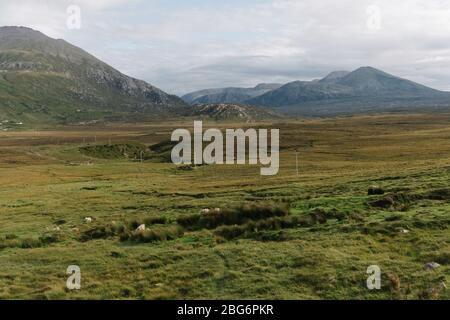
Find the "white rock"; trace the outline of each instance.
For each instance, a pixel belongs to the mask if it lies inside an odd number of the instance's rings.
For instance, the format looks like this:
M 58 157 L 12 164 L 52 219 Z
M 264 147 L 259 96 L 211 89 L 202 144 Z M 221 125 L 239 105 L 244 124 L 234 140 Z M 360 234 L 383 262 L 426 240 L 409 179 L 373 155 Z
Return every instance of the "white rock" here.
M 407 234 L 410 232 L 409 230 L 405 229 L 400 229 L 400 233 Z
M 146 229 L 146 225 L 144 224 L 140 225 L 136 230 L 137 231 L 145 231 Z
M 432 262 L 425 264 L 424 268 L 427 270 L 434 270 L 440 267 L 441 265 L 435 262 Z
M 86 217 L 85 220 L 86 223 L 91 223 L 92 222 L 92 218 L 90 217 Z

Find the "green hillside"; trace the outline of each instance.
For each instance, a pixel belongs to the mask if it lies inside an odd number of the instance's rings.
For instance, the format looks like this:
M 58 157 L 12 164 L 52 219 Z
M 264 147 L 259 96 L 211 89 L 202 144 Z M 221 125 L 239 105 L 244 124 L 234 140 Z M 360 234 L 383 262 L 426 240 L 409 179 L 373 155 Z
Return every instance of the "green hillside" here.
M 105 120 L 161 117 L 176 114 L 182 114 L 187 106 L 180 98 L 167 94 L 143 81 L 128 77 L 84 51 L 62 40 L 52 39 L 32 29 L 15 27 L 1 27 L 0 32 L 0 121 L 21 122 L 25 125 L 37 123 L 70 123 L 93 120 Z

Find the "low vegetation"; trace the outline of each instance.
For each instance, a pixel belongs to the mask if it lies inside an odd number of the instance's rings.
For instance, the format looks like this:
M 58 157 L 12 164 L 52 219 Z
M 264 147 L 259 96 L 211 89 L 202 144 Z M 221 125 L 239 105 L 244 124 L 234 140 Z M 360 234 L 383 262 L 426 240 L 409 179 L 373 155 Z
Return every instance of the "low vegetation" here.
M 214 229 L 222 225 L 236 225 L 245 223 L 249 221 L 267 219 L 266 218 L 287 216 L 289 213 L 288 205 L 269 205 L 247 204 L 236 208 L 224 209 L 208 209 L 207 213 L 196 214 L 184 217 L 180 217 L 177 221 L 180 225 L 189 230 L 210 229 Z
M 151 156 L 167 153 L 170 149 L 167 141 L 174 126 L 191 128 L 192 124 L 123 125 L 100 128 L 67 128 L 58 131 L 0 132 L 0 298 L 7 299 L 249 299 L 449 299 L 450 264 L 449 228 L 450 194 L 448 184 L 450 173 L 450 115 L 388 115 L 380 116 L 314 120 L 272 124 L 280 129 L 281 165 L 279 176 L 261 178 L 258 166 L 175 166 L 159 159 L 152 162 Z M 69 265 L 79 265 L 82 273 L 82 290 L 66 291 L 66 270 Z M 382 269 L 382 289 L 371 291 L 366 288 L 367 267 L 375 264 Z M 131 141 L 126 157 L 122 151 L 109 158 L 109 147 L 128 144 L 120 141 Z M 134 161 L 134 147 L 148 150 L 148 159 Z M 296 169 L 295 149 L 299 149 L 299 176 Z M 95 146 L 92 153 L 85 153 L 83 148 Z M 85 137 L 94 137 L 89 142 L 83 143 Z M 223 128 L 219 122 L 210 125 Z

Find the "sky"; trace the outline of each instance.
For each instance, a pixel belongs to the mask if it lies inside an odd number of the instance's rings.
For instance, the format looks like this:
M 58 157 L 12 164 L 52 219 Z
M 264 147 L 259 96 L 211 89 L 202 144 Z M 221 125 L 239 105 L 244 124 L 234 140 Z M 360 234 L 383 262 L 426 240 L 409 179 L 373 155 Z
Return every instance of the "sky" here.
M 55 38 L 61 38 L 85 50 L 126 74 L 146 81 L 170 93 L 181 95 L 199 89 L 235 86 L 252 87 L 260 83 L 285 83 L 297 80 L 310 80 L 323 77 L 334 70 L 353 70 L 361 66 L 372 66 L 393 74 L 442 90 L 450 90 L 450 0 L 225 0 L 39 0 L 0 0 L 0 26 L 18 25 L 30 27 Z

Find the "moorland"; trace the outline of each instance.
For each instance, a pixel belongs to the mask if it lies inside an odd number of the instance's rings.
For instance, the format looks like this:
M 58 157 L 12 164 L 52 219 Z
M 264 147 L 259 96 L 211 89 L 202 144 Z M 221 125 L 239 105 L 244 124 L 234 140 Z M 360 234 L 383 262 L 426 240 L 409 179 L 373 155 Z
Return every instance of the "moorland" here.
M 176 128 L 192 128 L 192 121 L 93 124 L 16 129 L 0 132 L 0 298 L 5 299 L 391 299 L 448 299 L 450 248 L 449 216 L 450 204 L 450 114 L 386 114 L 335 118 L 261 121 L 246 126 L 280 129 L 280 170 L 277 176 L 260 176 L 258 166 L 231 165 L 175 166 L 168 159 L 170 133 Z M 72 291 L 66 288 L 66 270 L 69 265 L 81 266 L 81 289 Z M 368 290 L 366 268 L 377 264 L 382 270 L 382 290 Z M 209 121 L 204 126 L 224 128 L 242 127 L 241 123 Z M 142 231 L 135 231 L 142 223 L 147 227 Z

